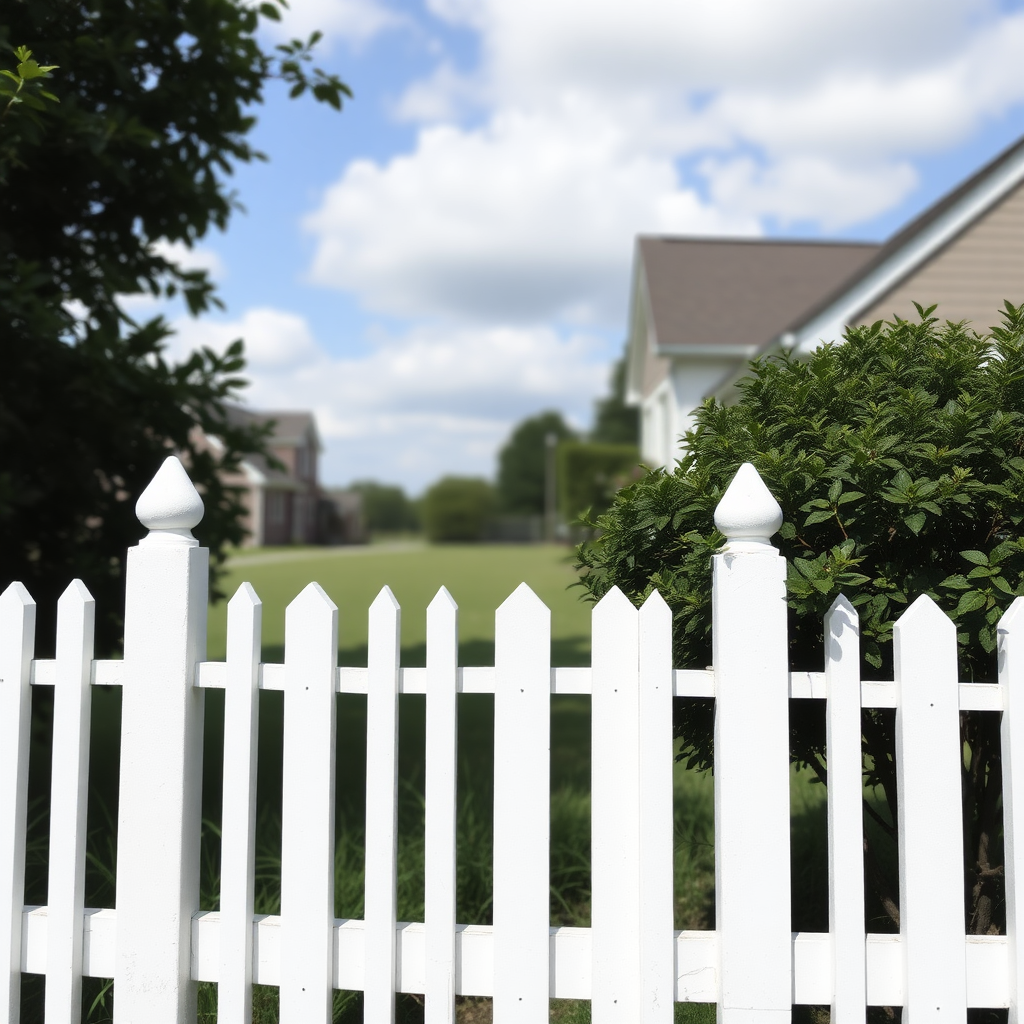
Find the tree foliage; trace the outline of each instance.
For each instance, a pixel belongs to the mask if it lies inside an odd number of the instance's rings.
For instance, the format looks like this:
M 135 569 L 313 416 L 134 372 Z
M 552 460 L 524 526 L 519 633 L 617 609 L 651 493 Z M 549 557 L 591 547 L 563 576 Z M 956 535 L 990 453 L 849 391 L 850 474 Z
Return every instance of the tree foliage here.
M 558 411 L 546 411 L 518 423 L 499 454 L 497 489 L 502 510 L 509 513 L 541 516 L 545 510 L 546 463 L 548 447 L 547 438 L 552 435 L 556 443 L 577 437 Z
M 616 584 L 637 602 L 656 588 L 673 608 L 675 664 L 702 667 L 711 661 L 711 556 L 725 539 L 714 529 L 713 511 L 740 464 L 752 462 L 782 506 L 786 520 L 775 541 L 787 560 L 791 664 L 794 669 L 821 670 L 824 615 L 840 592 L 851 599 L 860 616 L 864 678 L 892 678 L 892 632 L 895 621 L 918 594 L 929 594 L 956 621 L 962 679 L 991 679 L 995 675 L 996 622 L 1015 597 L 1024 591 L 1024 311 L 1007 303 L 1002 326 L 981 338 L 963 324 L 941 324 L 924 308 L 919 322 L 896 321 L 849 329 L 845 344 L 823 346 L 803 361 L 784 354 L 755 362 L 734 406 L 706 400 L 685 439 L 683 456 L 674 471 L 655 471 L 621 491 L 609 511 L 595 521 L 601 535 L 577 549 L 584 587 L 595 600 Z M 964 715 L 964 738 L 971 752 L 963 779 L 970 809 L 967 886 L 970 930 L 983 933 L 1000 927 L 1002 870 L 992 860 L 998 826 L 998 725 L 993 716 Z M 893 836 L 896 802 L 891 713 L 864 712 L 866 780 L 886 796 L 888 820 L 867 804 L 882 834 Z M 707 702 L 680 702 L 675 719 L 684 757 L 694 766 L 711 767 L 713 710 Z M 796 702 L 791 713 L 793 758 L 826 780 L 823 720 L 813 702 Z M 878 866 L 886 860 L 869 848 L 867 865 L 876 895 L 890 917 L 898 917 L 895 881 Z
M 639 407 L 627 405 L 625 400 L 627 363 L 625 355 L 613 365 L 610 382 L 610 393 L 595 404 L 595 423 L 589 439 L 595 442 L 606 444 L 623 444 L 637 446 L 640 440 Z
M 419 516 L 415 505 L 400 486 L 383 484 L 372 480 L 363 480 L 352 483 L 348 489 L 361 494 L 363 503 L 363 515 L 366 527 L 371 533 L 416 531 L 420 526 Z
M 223 356 L 204 350 L 176 364 L 164 352 L 170 328 L 161 317 L 138 323 L 126 312 L 126 295 L 181 296 L 195 315 L 217 301 L 207 272 L 180 267 L 167 243 L 190 247 L 213 227 L 224 228 L 236 203 L 226 181 L 235 165 L 261 157 L 246 140 L 268 80 L 281 78 L 294 94 L 308 90 L 336 108 L 348 90 L 337 78 L 309 67 L 311 38 L 264 52 L 255 36 L 260 17 L 278 17 L 278 6 L 266 2 L 257 9 L 239 0 L 12 0 L 0 9 L 0 66 L 15 65 L 2 79 L 9 107 L 0 125 L 0 308 L 4 371 L 0 376 L 0 526 L 0 579 L 23 579 L 38 600 L 50 604 L 74 575 L 83 578 L 98 600 L 101 651 L 119 637 L 122 558 L 139 534 L 133 502 L 170 449 L 184 453 L 208 509 L 198 532 L 219 563 L 226 544 L 241 541 L 238 496 L 220 485 L 213 457 L 194 443 L 200 430 L 220 436 L 227 466 L 262 443 L 258 432 L 232 429 L 220 406 L 241 388 L 242 347 L 236 343 Z M 32 92 L 41 79 L 12 47 L 31 49 L 41 67 L 60 67 L 44 88 L 56 101 Z M 43 613 L 40 622 L 44 635 L 52 616 Z
M 473 542 L 482 540 L 486 525 L 494 515 L 496 504 L 494 487 L 485 479 L 450 476 L 446 476 L 431 486 L 424 495 L 421 506 L 422 521 L 428 539 L 434 542 Z
M 587 512 L 593 515 L 599 514 L 608 508 L 620 488 L 640 474 L 638 448 L 632 444 L 617 444 L 569 440 L 558 445 L 558 464 L 559 508 L 564 518 L 575 518 Z

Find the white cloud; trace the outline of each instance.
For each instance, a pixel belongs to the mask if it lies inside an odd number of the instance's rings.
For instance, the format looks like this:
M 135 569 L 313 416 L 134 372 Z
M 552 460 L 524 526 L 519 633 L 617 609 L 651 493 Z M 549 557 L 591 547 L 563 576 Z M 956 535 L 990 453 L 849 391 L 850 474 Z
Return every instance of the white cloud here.
M 1024 46 L 1024 12 L 1007 12 L 994 0 L 835 0 L 729 0 L 636 0 L 627 7 L 618 0 L 427 0 L 433 15 L 479 34 L 480 66 L 461 71 L 442 53 L 433 72 L 410 84 L 394 106 L 395 115 L 421 123 L 413 148 L 388 160 L 350 162 L 305 225 L 317 242 L 310 275 L 315 282 L 355 293 L 366 307 L 393 315 L 445 317 L 454 322 L 536 323 L 550 318 L 615 325 L 622 324 L 633 238 L 637 233 L 757 234 L 767 222 L 838 232 L 883 213 L 908 197 L 917 182 L 914 159 L 953 146 L 1024 98 L 1016 56 Z
M 784 227 L 807 221 L 816 221 L 825 231 L 837 231 L 877 215 L 905 198 L 917 181 L 917 174 L 908 163 L 874 166 L 850 167 L 813 157 L 786 158 L 764 167 L 749 158 L 741 157 L 730 161 L 718 161 L 710 157 L 700 165 L 700 172 L 708 178 L 712 198 L 719 207 L 746 213 L 753 217 L 772 216 Z
M 213 279 L 222 280 L 226 275 L 226 268 L 219 254 L 204 245 L 189 247 L 180 241 L 170 242 L 162 238 L 153 244 L 152 249 L 156 254 L 178 265 L 184 270 L 206 270 Z
M 270 308 L 249 309 L 240 320 L 216 323 L 183 318 L 176 322 L 175 355 L 202 345 L 221 351 L 237 337 L 245 338 L 250 384 L 245 396 L 248 404 L 261 409 L 312 408 L 328 449 L 323 478 L 337 482 L 365 476 L 402 480 L 416 489 L 449 471 L 493 475 L 494 454 L 513 424 L 523 417 L 546 407 L 565 410 L 584 426 L 593 401 L 606 387 L 608 353 L 600 340 L 582 333 L 564 334 L 549 328 L 493 328 L 449 330 L 421 326 L 401 335 L 379 337 L 364 356 L 334 357 L 316 342 L 306 321 L 297 314 Z
M 318 240 L 312 271 L 314 281 L 357 292 L 369 307 L 403 315 L 434 315 L 509 322 L 535 322 L 549 317 L 608 322 L 623 310 L 628 281 L 624 272 L 636 232 L 753 233 L 759 229 L 754 216 L 732 215 L 703 202 L 693 189 L 680 188 L 671 155 L 637 151 L 628 133 L 583 99 L 569 100 L 548 114 L 500 111 L 482 128 L 470 132 L 446 124 L 422 130 L 416 150 L 381 166 L 366 160 L 352 163 L 305 226 Z

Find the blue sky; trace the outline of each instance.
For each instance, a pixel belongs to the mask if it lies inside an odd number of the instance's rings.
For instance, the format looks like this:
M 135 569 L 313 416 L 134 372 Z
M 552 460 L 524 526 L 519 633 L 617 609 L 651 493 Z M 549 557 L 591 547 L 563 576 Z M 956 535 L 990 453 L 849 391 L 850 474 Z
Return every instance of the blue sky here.
M 227 309 L 194 322 L 178 315 L 177 351 L 245 336 L 250 357 L 248 402 L 255 408 L 312 408 L 326 445 L 321 476 L 330 485 L 368 477 L 400 483 L 415 493 L 444 473 L 493 475 L 495 453 L 515 421 L 544 408 L 558 408 L 583 429 L 624 341 L 632 242 L 637 233 L 884 238 L 1024 132 L 1024 78 L 1018 72 L 1024 32 L 1022 5 L 981 0 L 772 0 L 630 0 L 407 0 L 294 0 L 284 31 L 324 30 L 318 61 L 350 83 L 356 96 L 341 115 L 270 85 L 253 140 L 271 160 L 238 169 L 232 184 L 247 210 L 181 260 L 212 268 Z

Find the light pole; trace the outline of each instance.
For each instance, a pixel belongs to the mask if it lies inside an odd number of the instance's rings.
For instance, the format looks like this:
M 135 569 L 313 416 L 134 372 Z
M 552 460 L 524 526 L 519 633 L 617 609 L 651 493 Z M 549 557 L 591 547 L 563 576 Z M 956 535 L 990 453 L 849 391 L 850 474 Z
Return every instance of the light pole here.
M 555 541 L 556 515 L 556 470 L 555 459 L 558 436 L 553 432 L 548 432 L 545 437 L 545 538 L 550 542 Z

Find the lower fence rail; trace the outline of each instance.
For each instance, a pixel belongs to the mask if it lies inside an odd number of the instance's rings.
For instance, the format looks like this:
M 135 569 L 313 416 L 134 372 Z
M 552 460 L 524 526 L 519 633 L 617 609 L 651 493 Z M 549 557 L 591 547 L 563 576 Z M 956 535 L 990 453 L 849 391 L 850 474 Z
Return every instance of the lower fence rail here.
M 1005 936 L 965 936 L 967 1006 L 992 1009 L 1009 1007 L 1009 942 Z M 715 931 L 675 931 L 675 999 L 679 1002 L 715 1002 L 717 998 L 717 940 Z M 591 929 L 574 927 L 550 928 L 550 998 L 591 998 Z M 831 937 L 828 933 L 797 932 L 792 934 L 793 969 L 792 1004 L 827 1005 L 832 998 Z M 458 925 L 456 931 L 456 991 L 459 995 L 486 997 L 493 996 L 493 927 L 485 925 Z M 867 1005 L 896 1006 L 904 1004 L 903 947 L 899 934 L 867 934 Z M 108 909 L 87 909 L 85 915 L 83 975 L 90 977 L 112 978 L 116 943 L 116 911 Z M 362 991 L 364 980 L 364 921 L 335 919 L 334 927 L 334 988 Z M 396 927 L 397 963 L 396 991 L 406 993 L 424 992 L 424 924 L 400 922 Z M 192 920 L 192 977 L 195 981 L 218 982 L 220 973 L 219 912 L 203 912 Z M 256 915 L 253 924 L 253 982 L 273 986 L 280 985 L 280 918 L 275 915 Z M 26 907 L 23 916 L 22 972 L 45 974 L 47 952 L 47 907 Z

